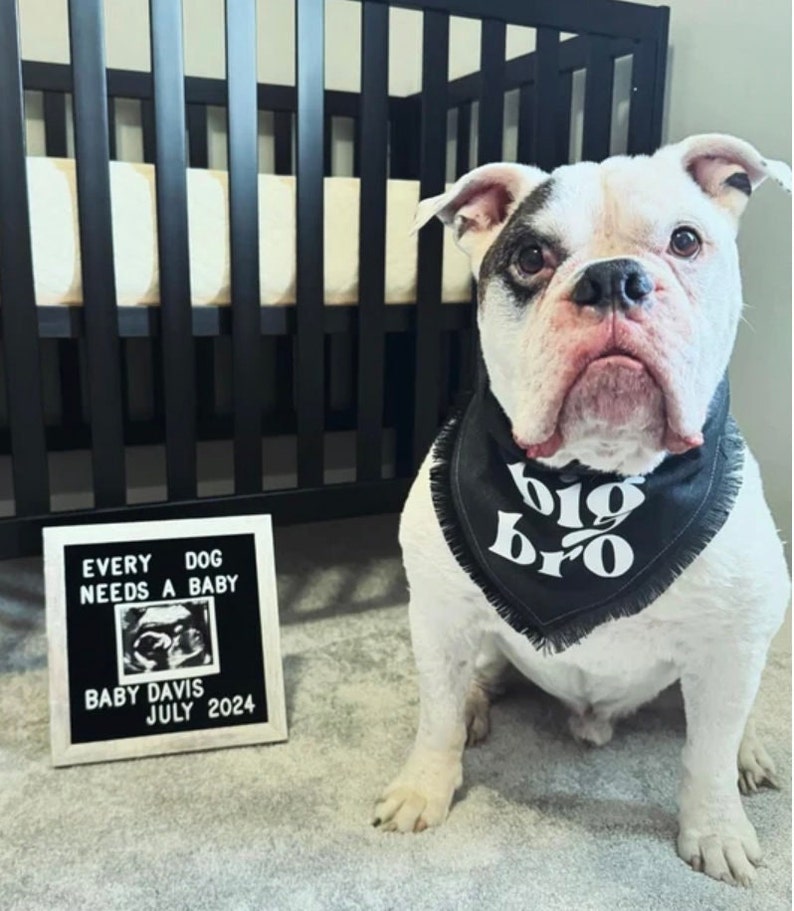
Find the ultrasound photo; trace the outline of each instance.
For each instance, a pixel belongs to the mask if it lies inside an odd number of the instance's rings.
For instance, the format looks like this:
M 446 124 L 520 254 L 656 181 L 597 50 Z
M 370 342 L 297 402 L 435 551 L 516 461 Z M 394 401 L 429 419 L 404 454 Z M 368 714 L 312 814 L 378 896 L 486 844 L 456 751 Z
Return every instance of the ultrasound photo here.
M 219 665 L 215 635 L 214 598 L 199 599 L 116 606 L 117 639 L 122 657 L 119 666 L 120 682 L 155 681 L 219 672 Z

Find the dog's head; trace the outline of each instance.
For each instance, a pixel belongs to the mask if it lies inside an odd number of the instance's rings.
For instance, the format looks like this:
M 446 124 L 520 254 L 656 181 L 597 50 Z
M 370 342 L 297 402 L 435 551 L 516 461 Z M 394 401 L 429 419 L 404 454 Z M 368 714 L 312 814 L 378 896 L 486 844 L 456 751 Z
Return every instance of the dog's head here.
M 680 453 L 699 446 L 708 408 L 732 351 L 742 304 L 736 237 L 739 218 L 752 192 L 770 175 L 790 191 L 791 171 L 784 163 L 764 159 L 750 144 L 726 135 L 699 135 L 657 151 L 653 156 L 613 157 L 599 164 L 587 162 L 561 167 L 549 174 L 533 167 L 503 163 L 480 167 L 461 178 L 448 193 L 419 203 L 417 229 L 435 215 L 452 228 L 457 243 L 469 256 L 478 287 L 478 317 L 483 355 L 492 390 L 511 422 L 515 439 L 528 455 L 558 466 L 577 460 L 596 469 L 631 475 L 650 472 L 668 452 Z

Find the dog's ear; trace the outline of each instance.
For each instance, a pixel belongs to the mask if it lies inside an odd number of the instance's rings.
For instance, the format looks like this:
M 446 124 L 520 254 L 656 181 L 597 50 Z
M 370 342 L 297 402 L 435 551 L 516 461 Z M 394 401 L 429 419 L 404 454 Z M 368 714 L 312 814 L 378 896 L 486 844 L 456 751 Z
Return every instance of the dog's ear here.
M 476 278 L 484 255 L 518 204 L 548 175 L 540 169 L 531 166 L 508 163 L 496 163 L 478 167 L 460 178 L 450 190 L 438 196 L 421 200 L 418 206 L 413 230 L 418 232 L 434 215 L 452 229 L 456 243 L 470 258 L 473 272 Z
M 690 137 L 664 150 L 679 157 L 682 165 L 704 192 L 736 218 L 741 215 L 753 191 L 768 178 L 772 178 L 777 184 L 790 193 L 792 189 L 792 169 L 784 162 L 765 158 L 750 143 L 729 135 L 719 134 L 703 134 Z

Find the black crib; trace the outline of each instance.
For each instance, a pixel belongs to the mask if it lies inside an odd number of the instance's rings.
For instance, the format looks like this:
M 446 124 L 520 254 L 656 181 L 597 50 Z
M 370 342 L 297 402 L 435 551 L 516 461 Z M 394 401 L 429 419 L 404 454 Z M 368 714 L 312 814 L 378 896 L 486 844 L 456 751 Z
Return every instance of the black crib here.
M 442 304 L 442 225 L 423 229 L 418 245 L 417 304 L 384 304 L 386 178 L 419 180 L 421 198 L 443 192 L 447 173 L 448 111 L 456 111 L 453 177 L 487 161 L 501 160 L 505 93 L 518 91 L 518 159 L 549 169 L 569 160 L 573 73 L 585 71 L 581 158 L 599 160 L 609 155 L 615 59 L 632 57 L 627 149 L 631 153 L 651 152 L 660 142 L 667 45 L 668 8 L 598 0 L 362 0 L 361 94 L 324 89 L 324 0 L 296 0 L 296 86 L 256 84 L 256 0 L 226 0 L 227 79 L 184 77 L 181 0 L 150 0 L 152 73 L 105 69 L 101 0 L 70 0 L 70 66 L 20 61 L 16 0 L 0 0 L 0 332 L 8 418 L 0 429 L 0 451 L 11 455 L 15 513 L 0 519 L 0 558 L 38 552 L 43 525 L 268 512 L 280 523 L 398 510 L 445 413 L 471 379 L 475 331 L 472 304 Z M 25 168 L 25 90 L 42 92 L 47 156 L 67 156 L 67 93 L 72 95 L 84 306 L 36 306 Z M 144 159 L 156 165 L 160 307 L 117 307 L 114 279 L 108 161 L 116 157 L 114 111 L 119 98 L 140 101 Z M 207 106 L 227 108 L 232 306 L 191 307 L 185 167 L 207 168 Z M 257 188 L 257 112 L 273 112 L 276 173 L 295 173 L 297 184 L 297 303 L 293 306 L 260 306 Z M 335 117 L 355 121 L 354 174 L 360 179 L 359 304 L 325 306 L 323 276 L 323 177 L 331 172 L 330 138 Z M 389 7 L 420 10 L 423 18 L 422 89 L 414 96 L 388 95 Z M 66 511 L 52 508 L 50 455 L 63 450 L 91 450 L 93 507 Z M 128 503 L 127 461 L 142 444 L 165 445 L 165 498 L 156 503 Z M 227 496 L 198 496 L 197 443 L 229 439 L 233 449 L 233 492 Z M 452 82 L 447 78 L 450 15 L 481 20 L 480 70 Z M 263 440 L 277 435 L 295 438 L 294 487 L 275 490 L 263 485 Z M 326 436 L 337 431 L 354 435 L 352 480 L 331 484 L 323 468 Z M 151 414 L 130 413 L 129 361 L 145 350 L 152 391 Z M 537 29 L 535 52 L 506 61 L 505 38 L 508 23 Z M 59 376 L 56 412 L 47 406 L 43 369 L 49 365 Z M 219 408 L 215 384 L 220 371 L 230 373 L 230 402 Z M 471 109 L 479 108 L 474 161 Z M 384 447 L 388 433 L 390 469 L 384 473 Z M 346 378 L 346 394 L 334 393 L 340 375 Z

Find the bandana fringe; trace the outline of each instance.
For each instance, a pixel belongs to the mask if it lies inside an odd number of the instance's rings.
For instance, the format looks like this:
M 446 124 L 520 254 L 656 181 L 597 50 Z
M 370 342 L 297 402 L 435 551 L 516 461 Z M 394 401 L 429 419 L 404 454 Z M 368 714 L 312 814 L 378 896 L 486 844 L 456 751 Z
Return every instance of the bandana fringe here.
M 501 617 L 517 632 L 523 635 L 539 650 L 547 654 L 559 653 L 579 642 L 600 625 L 608 621 L 636 615 L 666 591 L 703 550 L 722 527 L 731 511 L 741 487 L 745 443 L 732 417 L 728 417 L 720 446 L 720 465 L 712 481 L 718 492 L 716 496 L 706 499 L 706 512 L 698 522 L 696 531 L 687 538 L 686 545 L 679 550 L 673 563 L 659 567 L 644 581 L 641 593 L 614 598 L 604 605 L 588 609 L 581 615 L 544 630 L 527 624 L 526 613 L 504 595 L 480 566 L 459 525 L 450 482 L 450 469 L 460 426 L 465 410 L 465 405 L 453 414 L 439 432 L 432 449 L 434 461 L 430 471 L 431 496 L 437 518 L 446 542 L 461 567 L 479 588 Z

